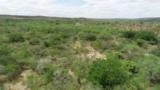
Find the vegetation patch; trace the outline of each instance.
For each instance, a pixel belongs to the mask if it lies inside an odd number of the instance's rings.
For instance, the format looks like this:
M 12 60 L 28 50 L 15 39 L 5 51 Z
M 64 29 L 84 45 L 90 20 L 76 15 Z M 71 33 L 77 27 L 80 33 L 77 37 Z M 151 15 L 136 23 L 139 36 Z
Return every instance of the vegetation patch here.
M 126 81 L 130 79 L 130 74 L 129 74 L 130 72 L 133 73 L 137 72 L 135 70 L 136 67 L 134 66 L 130 66 L 130 64 L 129 63 L 124 66 L 122 62 L 117 58 L 115 58 L 111 57 L 113 58 L 109 58 L 106 60 L 99 60 L 93 63 L 93 65 L 91 65 L 89 73 L 88 79 L 94 83 L 95 84 L 100 84 L 103 88 L 108 90 L 113 89 L 116 85 L 120 85 L 125 83 Z
M 68 90 L 160 90 L 160 79 L 159 81 L 160 73 L 160 59 L 159 38 L 160 34 L 159 30 L 160 22 L 153 20 L 117 20 L 119 19 L 114 20 L 90 19 L 48 18 L 40 17 L 36 18 L 24 17 L 13 18 L 9 16 L 6 18 L 0 17 L 0 76 L 0 90 Z

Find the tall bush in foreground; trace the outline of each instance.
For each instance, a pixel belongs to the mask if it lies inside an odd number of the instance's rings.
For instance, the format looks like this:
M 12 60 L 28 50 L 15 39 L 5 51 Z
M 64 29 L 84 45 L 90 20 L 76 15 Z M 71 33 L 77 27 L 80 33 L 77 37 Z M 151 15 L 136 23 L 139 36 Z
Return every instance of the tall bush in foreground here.
M 88 77 L 89 80 L 95 84 L 101 85 L 103 88 L 108 90 L 109 89 L 113 89 L 114 87 L 114 86 L 123 84 L 128 80 L 129 76 L 129 72 L 126 70 L 125 69 L 121 62 L 119 62 L 121 61 L 115 58 L 111 58 L 107 60 L 101 60 L 97 61 L 92 65 L 91 65 Z
M 19 65 L 15 60 L 10 54 L 11 52 L 11 48 L 1 45 L 0 48 L 0 74 L 5 75 L 9 78 L 15 77 L 20 71 L 20 66 Z

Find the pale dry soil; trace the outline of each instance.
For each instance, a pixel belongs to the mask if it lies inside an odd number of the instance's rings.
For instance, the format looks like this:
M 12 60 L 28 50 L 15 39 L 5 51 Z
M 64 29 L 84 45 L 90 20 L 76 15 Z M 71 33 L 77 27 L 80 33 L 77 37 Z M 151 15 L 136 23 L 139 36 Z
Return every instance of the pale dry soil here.
M 90 43 L 87 43 L 83 45 L 82 44 L 80 41 L 76 41 L 74 45 L 73 44 L 73 48 L 76 50 L 79 50 L 80 52 L 80 54 L 79 52 L 77 56 L 81 58 L 87 58 L 95 60 L 96 59 L 106 59 L 106 55 L 102 53 L 101 53 L 97 50 L 92 47 Z M 82 50 L 83 49 L 82 53 L 80 50 Z
M 24 70 L 20 75 L 20 76 L 17 80 L 10 82 L 5 83 L 4 86 L 5 90 L 32 90 L 28 88 L 26 84 L 27 79 L 28 77 L 33 75 L 36 74 L 36 73 L 31 70 Z

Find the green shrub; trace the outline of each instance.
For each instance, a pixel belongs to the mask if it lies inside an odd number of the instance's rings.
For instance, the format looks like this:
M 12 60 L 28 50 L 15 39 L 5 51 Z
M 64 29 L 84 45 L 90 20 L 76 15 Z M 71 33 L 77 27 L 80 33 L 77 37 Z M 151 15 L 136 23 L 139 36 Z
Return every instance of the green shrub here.
M 96 61 L 93 65 L 91 65 L 89 73 L 88 79 L 95 84 L 98 84 L 103 85 L 101 86 L 105 89 L 111 89 L 115 87 L 113 86 L 124 84 L 127 80 L 129 78 L 129 74 L 128 73 L 124 68 L 122 64 L 118 59 L 114 58 L 113 59 L 103 60 Z
M 39 45 L 40 44 L 40 40 L 37 38 L 33 38 L 28 42 L 32 45 Z
M 136 32 L 134 31 L 126 31 L 123 33 L 123 37 L 130 39 L 134 39 L 136 35 Z
M 141 47 L 145 46 L 146 42 L 145 41 L 141 39 L 137 39 L 136 41 L 137 45 Z
M 9 65 L 5 66 L 5 74 L 10 78 L 16 77 L 20 72 L 20 66 L 16 64 L 7 64 Z
M 151 52 L 151 53 L 159 57 L 160 57 L 160 47 L 159 47 L 155 49 Z
M 9 77 L 13 77 L 17 75 L 18 72 L 19 74 L 20 68 L 18 64 L 15 60 L 10 54 L 11 53 L 11 49 L 7 47 L 1 46 L 0 49 L 0 63 L 1 61 L 0 65 L 5 68 L 2 68 L 4 69 L 0 71 L 3 71 L 2 74 L 7 75 Z
M 106 41 L 107 40 L 113 40 L 114 37 L 112 35 L 108 34 L 100 34 L 98 38 Z
M 158 38 L 156 34 L 152 31 L 141 31 L 137 33 L 136 36 L 137 39 L 141 39 L 147 41 L 152 44 L 157 44 L 158 42 Z
M 46 40 L 45 39 L 44 44 L 46 47 L 58 45 L 66 43 L 67 39 L 66 37 L 65 39 L 65 35 L 59 34 L 55 34 L 51 36 Z
M 120 52 L 119 57 L 122 59 L 131 60 L 135 60 L 141 57 L 142 57 L 142 56 L 144 52 L 140 49 L 142 48 L 139 48 L 135 43 L 132 43 L 128 44 L 121 44 L 124 45 L 123 48 L 120 49 L 121 54 Z
M 60 70 L 56 70 L 54 73 L 53 82 L 52 83 L 52 87 L 55 88 L 50 90 L 55 90 L 53 89 L 58 90 L 75 90 L 79 89 L 79 88 L 76 83 L 73 79 L 68 73 L 68 70 L 62 69 L 58 69 Z
M 43 47 L 47 48 L 51 46 L 51 44 L 49 40 L 45 40 L 45 42 L 44 40 L 42 44 L 43 46 Z
M 44 79 L 45 79 L 45 83 L 48 83 L 53 80 L 52 77 L 53 79 L 54 68 L 50 59 L 48 58 L 44 59 L 40 59 L 37 63 L 36 71 L 40 74 L 43 75 Z
M 10 54 L 11 53 L 11 49 L 10 48 L 6 46 L 6 48 L 3 44 L 1 47 L 0 45 L 0 61 L 1 63 L 0 64 L 3 65 L 7 65 L 9 63 L 15 62 L 11 60 L 13 59 Z
M 19 33 L 13 33 L 9 35 L 9 42 L 13 43 L 18 42 L 24 42 L 25 40 L 23 36 Z
M 128 71 L 129 71 L 130 75 L 133 75 L 138 73 L 139 72 L 139 68 L 137 64 L 135 62 L 129 61 L 124 61 L 123 64 L 124 68 Z
M 105 41 L 99 40 L 95 41 L 97 42 L 93 42 L 93 46 L 101 50 L 101 51 L 110 50 L 116 50 L 118 48 L 119 42 L 112 40 Z
M 123 37 L 130 39 L 139 39 L 147 41 L 152 44 L 157 44 L 158 43 L 158 39 L 157 34 L 156 34 L 152 31 L 126 31 L 123 33 Z M 142 44 L 141 42 L 140 44 Z
M 0 84 L 0 90 L 5 90 L 3 84 Z
M 95 41 L 97 38 L 95 34 L 90 33 L 85 36 L 85 40 L 90 41 Z
M 160 73 L 154 73 L 156 74 L 152 74 L 150 77 L 150 82 L 154 83 L 154 84 L 158 83 L 156 84 L 160 83 Z
M 30 54 L 35 56 L 38 57 L 44 57 L 48 55 L 48 53 L 45 49 L 40 46 L 36 45 L 38 46 L 36 46 L 29 48 L 30 52 Z
M 43 75 L 45 79 L 45 83 L 49 83 L 49 82 L 53 81 L 54 67 L 51 65 L 49 65 L 45 67 L 43 72 L 42 75 Z

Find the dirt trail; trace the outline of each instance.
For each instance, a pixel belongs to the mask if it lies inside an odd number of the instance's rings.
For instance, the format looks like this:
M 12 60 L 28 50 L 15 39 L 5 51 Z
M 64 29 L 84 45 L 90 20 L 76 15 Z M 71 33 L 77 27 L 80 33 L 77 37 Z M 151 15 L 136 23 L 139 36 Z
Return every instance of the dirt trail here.
M 30 90 L 25 83 L 27 81 L 27 77 L 32 75 L 35 73 L 31 70 L 26 70 L 22 72 L 20 76 L 17 80 L 12 82 L 8 82 L 4 84 L 5 90 Z

